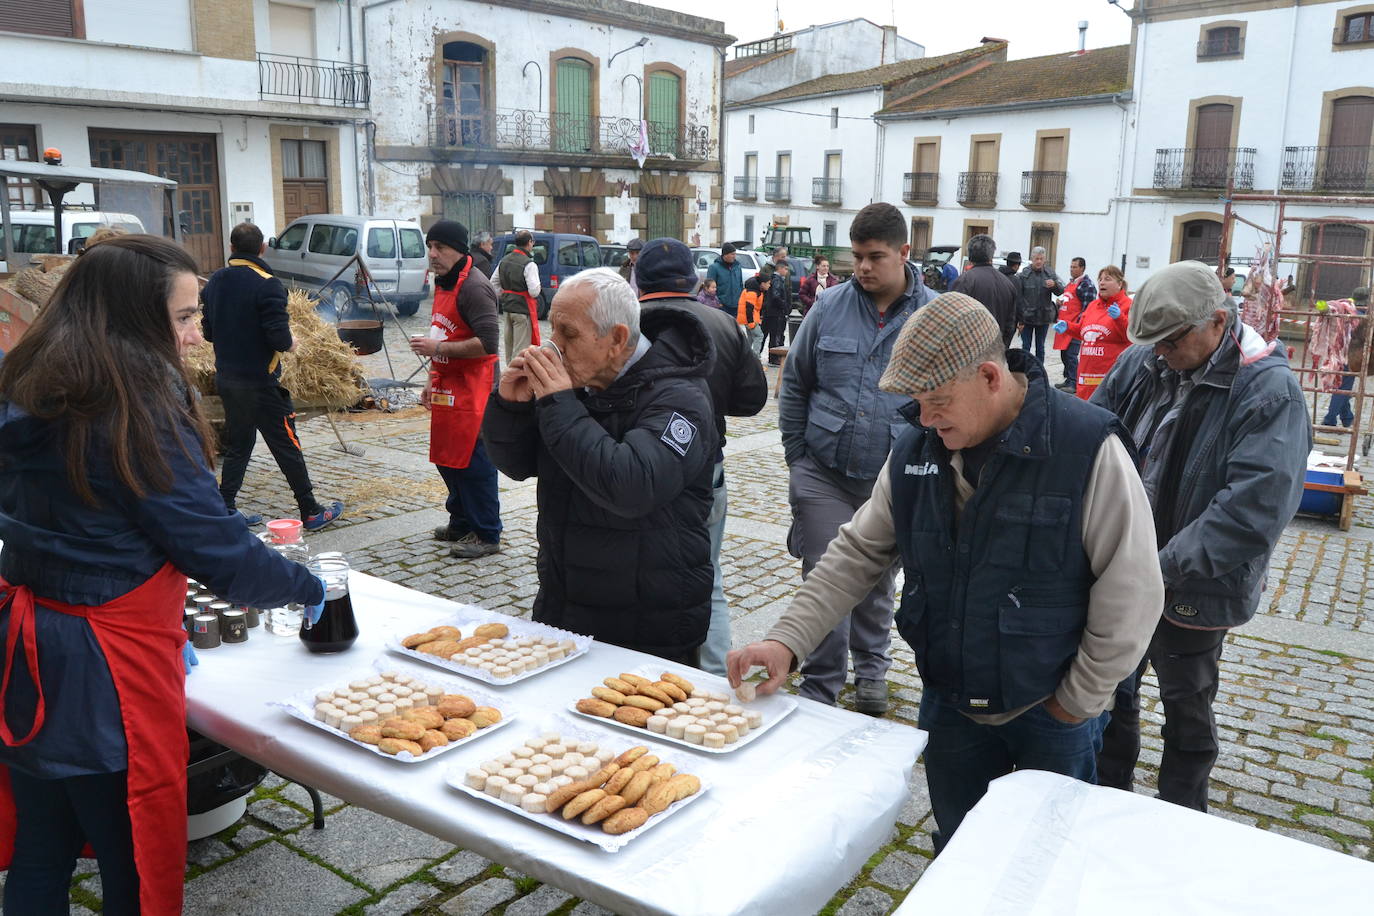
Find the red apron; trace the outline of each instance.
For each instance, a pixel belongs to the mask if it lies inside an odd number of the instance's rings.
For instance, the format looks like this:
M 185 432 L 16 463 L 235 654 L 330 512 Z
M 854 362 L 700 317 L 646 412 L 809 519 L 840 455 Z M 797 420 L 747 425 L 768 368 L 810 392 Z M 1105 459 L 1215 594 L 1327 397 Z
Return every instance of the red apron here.
M 435 356 L 431 364 L 431 430 L 430 461 L 439 466 L 460 469 L 467 467 L 479 435 L 484 411 L 492 389 L 494 365 L 498 356 L 492 354 L 479 358 L 451 358 Z M 459 294 L 472 266 L 470 257 L 452 290 L 436 289 L 432 312 L 431 337 L 445 342 L 471 340 L 475 335 L 460 315 L 457 303 Z
M 1067 297 L 1060 307 L 1057 318 L 1071 323 L 1081 315 L 1087 304 L 1080 301 L 1078 297 L 1078 285 L 1082 278 L 1082 276 L 1069 284 L 1066 288 Z M 1052 347 L 1056 350 L 1066 350 L 1075 338 L 1069 334 L 1056 332 L 1052 341 Z
M 181 913 L 187 839 L 186 774 L 189 751 L 185 722 L 185 678 L 181 650 L 187 636 L 182 624 L 186 577 L 168 563 L 131 592 L 98 607 L 67 605 L 40 598 L 43 608 L 86 618 L 105 656 L 118 697 L 127 746 L 129 810 L 142 913 L 147 916 Z M 34 629 L 35 595 L 25 586 L 14 587 L 0 580 L 0 603 L 13 594 L 5 646 L 6 670 L 0 685 L 0 708 L 2 712 L 15 650 L 22 649 L 39 694 L 34 721 L 30 734 L 16 738 L 0 714 L 0 736 L 8 746 L 22 746 L 40 731 L 45 714 Z M 0 867 L 9 867 L 14 851 L 16 819 L 7 767 L 0 766 Z

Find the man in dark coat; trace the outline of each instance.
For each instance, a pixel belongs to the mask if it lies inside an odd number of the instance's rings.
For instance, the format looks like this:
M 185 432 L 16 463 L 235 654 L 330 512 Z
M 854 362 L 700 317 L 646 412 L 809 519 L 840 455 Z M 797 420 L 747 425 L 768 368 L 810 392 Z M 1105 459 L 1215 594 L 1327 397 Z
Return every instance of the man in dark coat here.
M 1019 293 L 1016 283 L 992 265 L 992 258 L 996 250 L 996 243 L 990 235 L 980 234 L 970 238 L 967 248 L 972 267 L 956 278 L 948 291 L 964 293 L 982 304 L 997 320 L 1004 344 L 1008 347 L 1016 331 L 1019 317 Z
M 483 436 L 496 467 L 515 480 L 538 476 L 537 566 L 540 586 L 532 611 L 535 620 L 693 666 L 708 632 L 713 574 L 707 521 L 712 507 L 712 477 L 718 441 L 707 378 L 715 350 L 700 319 L 680 309 L 652 309 L 643 314 L 631 288 L 610 268 L 594 268 L 563 282 L 550 309 L 553 347 L 528 347 L 506 368 L 484 418 Z
M 1031 250 L 1031 263 L 1018 274 L 1021 298 L 1021 348 L 1029 352 L 1034 342 L 1036 360 L 1044 363 L 1044 346 L 1049 326 L 1056 320 L 1058 309 L 1056 299 L 1063 291 L 1063 283 L 1052 268 L 1046 263 L 1047 255 L 1045 248 L 1037 246 Z

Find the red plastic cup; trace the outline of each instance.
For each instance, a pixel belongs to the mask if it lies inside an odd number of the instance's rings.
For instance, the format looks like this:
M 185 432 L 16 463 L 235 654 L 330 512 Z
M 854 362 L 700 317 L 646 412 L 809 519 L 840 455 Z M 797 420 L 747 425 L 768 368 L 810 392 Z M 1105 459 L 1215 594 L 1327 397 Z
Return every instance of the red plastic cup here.
M 295 543 L 301 541 L 303 524 L 299 519 L 282 518 L 268 521 L 265 526 L 277 543 Z

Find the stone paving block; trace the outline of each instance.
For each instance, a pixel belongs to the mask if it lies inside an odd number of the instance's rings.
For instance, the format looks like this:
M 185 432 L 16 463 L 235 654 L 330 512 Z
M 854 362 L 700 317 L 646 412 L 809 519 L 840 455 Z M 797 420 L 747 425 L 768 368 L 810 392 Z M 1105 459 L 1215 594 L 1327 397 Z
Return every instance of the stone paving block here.
M 242 850 L 272 835 L 254 825 L 246 824 L 241 827 L 234 835 L 230 842 L 237 849 Z
M 837 916 L 884 916 L 893 905 L 894 901 L 889 895 L 875 888 L 869 887 L 863 887 L 854 893 L 837 911 Z
M 1338 852 L 1344 851 L 1340 843 L 1323 834 L 1300 830 L 1281 824 L 1271 824 L 1268 829 L 1272 832 Z
M 508 904 L 504 912 L 504 916 L 546 916 L 563 905 L 567 901 L 571 899 L 571 895 L 550 885 L 543 885 L 532 893 Z
M 451 916 L 478 916 L 511 899 L 517 895 L 514 883 L 504 878 L 491 878 L 475 886 L 452 898 L 439 906 L 440 911 Z
M 870 877 L 873 881 L 895 890 L 904 891 L 910 889 L 917 881 L 931 860 L 924 857 L 900 851 L 892 851 L 870 873 Z
M 199 916 L 276 916 L 287 913 L 297 916 L 329 916 L 367 897 L 367 892 L 277 842 L 267 844 L 198 877 L 186 885 L 185 912 Z
M 187 861 L 198 866 L 206 867 L 234 855 L 234 850 L 224 843 L 212 837 L 189 842 L 187 852 Z
M 1274 783 L 1269 793 L 1272 798 L 1283 799 L 1310 806 L 1329 810 L 1333 809 L 1337 801 L 1335 797 L 1329 794 L 1325 794 L 1309 785 L 1302 787 L 1292 786 L 1282 783 Z
M 1263 794 L 1268 790 L 1268 785 L 1264 780 L 1246 773 L 1227 769 L 1217 768 L 1212 771 L 1212 779 L 1233 787 L 1257 794 Z
M 288 830 L 301 825 L 310 821 L 310 817 L 302 812 L 274 800 L 264 799 L 252 803 L 248 806 L 247 813 L 267 823 L 278 830 Z
M 1276 762 L 1278 766 L 1323 779 L 1335 779 L 1339 777 L 1342 768 L 1332 764 L 1281 754 Z
M 403 884 L 375 903 L 366 906 L 363 911 L 364 916 L 404 916 L 438 893 L 436 888 L 423 882 L 417 881 Z
M 1291 806 L 1271 799 L 1243 792 L 1235 792 L 1231 801 L 1232 805 L 1245 811 L 1282 819 L 1290 819 L 1292 810 Z
M 1340 817 L 1318 814 L 1304 813 L 1299 815 L 1298 819 L 1301 823 L 1315 827 L 1327 829 L 1346 836 L 1362 839 L 1371 839 L 1371 830 L 1365 825 Z
M 312 810 L 312 802 L 308 793 L 303 787 L 296 783 L 288 783 L 280 793 L 281 797 L 294 803 L 308 810 Z M 342 800 L 325 792 L 320 792 L 321 800 L 324 810 L 329 811 L 338 807 L 343 804 Z
M 613 912 L 588 901 L 583 901 L 576 906 L 571 912 L 570 916 L 616 916 Z
M 430 873 L 436 878 L 444 883 L 458 885 L 465 883 L 483 872 L 494 863 L 470 850 L 461 850 L 454 856 L 430 869 Z
M 451 851 L 453 847 L 445 841 L 364 808 L 352 806 L 329 816 L 324 831 L 305 830 L 291 836 L 288 841 L 294 846 L 332 865 L 367 885 L 380 889 L 424 868 L 433 860 Z

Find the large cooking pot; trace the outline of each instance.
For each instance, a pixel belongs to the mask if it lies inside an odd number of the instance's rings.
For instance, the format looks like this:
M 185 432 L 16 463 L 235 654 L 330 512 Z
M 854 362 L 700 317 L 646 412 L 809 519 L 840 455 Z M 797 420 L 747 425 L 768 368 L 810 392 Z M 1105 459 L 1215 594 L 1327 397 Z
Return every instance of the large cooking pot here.
M 383 325 L 381 321 L 365 319 L 339 321 L 337 328 L 340 339 L 349 344 L 357 355 L 364 356 L 378 353 L 383 348 Z

